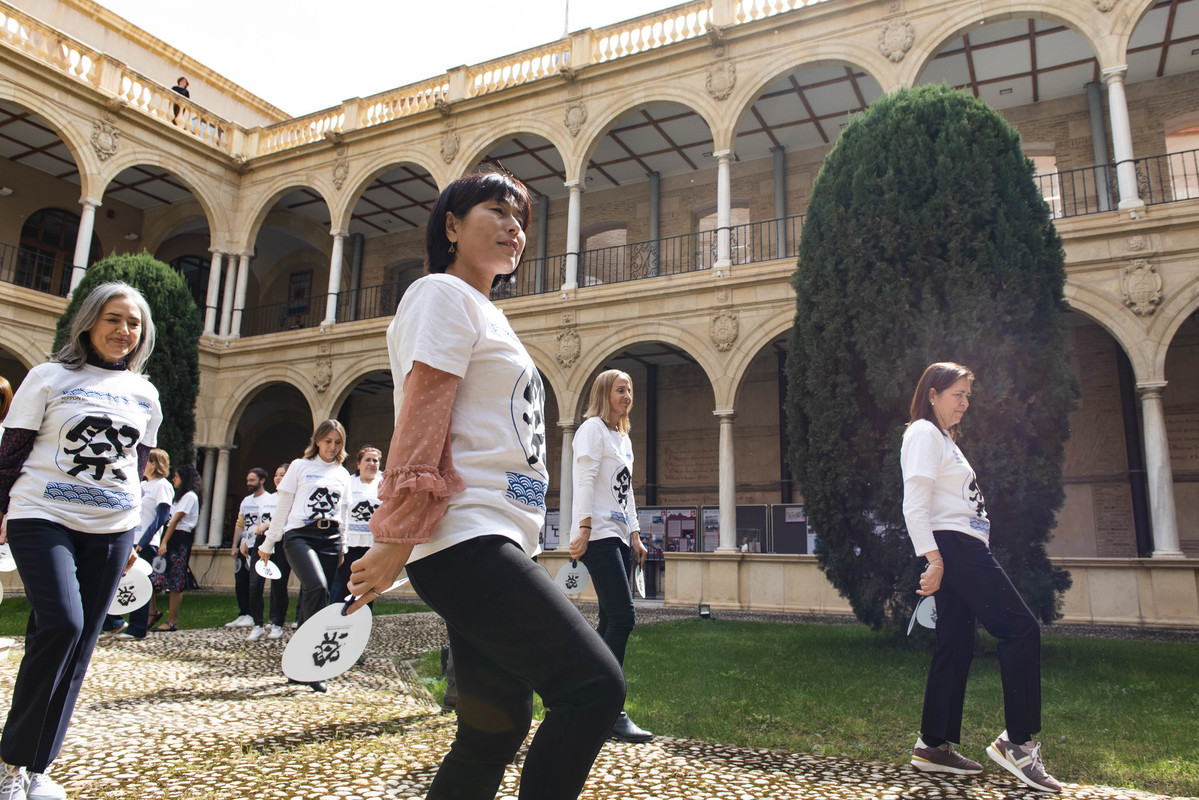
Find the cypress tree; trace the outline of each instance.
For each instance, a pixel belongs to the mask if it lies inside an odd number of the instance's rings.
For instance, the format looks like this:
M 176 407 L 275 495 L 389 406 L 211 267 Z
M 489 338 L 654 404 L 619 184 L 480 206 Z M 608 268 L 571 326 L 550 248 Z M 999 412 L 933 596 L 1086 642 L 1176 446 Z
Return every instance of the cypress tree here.
M 195 303 L 181 274 L 145 252 L 138 254 L 111 255 L 89 267 L 57 324 L 54 351 L 65 345 L 71 323 L 83 300 L 95 286 L 108 281 L 122 281 L 135 287 L 144 295 L 150 308 L 157 334 L 155 347 L 147 364 L 146 373 L 159 392 L 163 418 L 156 445 L 167 451 L 173 465 L 194 463 L 195 405 L 199 388 L 198 343 L 202 325 Z
M 1046 623 L 1057 617 L 1070 574 L 1049 564 L 1045 545 L 1064 497 L 1061 470 L 1069 416 L 1079 389 L 1070 367 L 1064 300 L 1064 252 L 1015 131 L 996 111 L 969 95 L 940 86 L 924 86 L 883 96 L 846 127 L 817 177 L 803 228 L 798 267 L 792 281 L 798 298 L 787 363 L 787 406 L 791 467 L 801 483 L 810 524 L 822 541 L 816 551 L 820 566 L 861 620 L 875 628 L 906 626 L 924 560 L 915 558 L 902 516 L 901 441 L 914 388 L 926 365 L 936 361 L 958 361 L 977 375 L 959 443 L 977 473 L 992 523 L 991 547 L 1034 613 Z

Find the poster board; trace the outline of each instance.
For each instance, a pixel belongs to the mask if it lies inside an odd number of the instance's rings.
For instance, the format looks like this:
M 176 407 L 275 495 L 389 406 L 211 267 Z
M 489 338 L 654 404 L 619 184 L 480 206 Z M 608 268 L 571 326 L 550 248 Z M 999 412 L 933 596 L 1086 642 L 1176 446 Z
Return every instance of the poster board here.
M 802 504 L 775 504 L 770 507 L 774 552 L 792 554 L 805 554 L 810 552 L 806 511 Z
M 768 506 L 764 504 L 736 505 L 736 533 L 733 547 L 743 552 L 761 553 L 774 552 L 768 521 Z M 703 506 L 702 511 L 704 522 L 704 552 L 715 552 L 719 546 L 719 506 Z
M 659 557 L 665 552 L 696 552 L 696 544 L 698 540 L 698 515 L 696 507 L 674 506 L 638 507 L 638 513 L 643 539 L 651 558 Z
M 541 530 L 540 535 L 541 546 L 543 551 L 548 551 L 557 549 L 560 542 L 560 510 L 556 509 L 551 509 L 546 511 L 545 521 Z

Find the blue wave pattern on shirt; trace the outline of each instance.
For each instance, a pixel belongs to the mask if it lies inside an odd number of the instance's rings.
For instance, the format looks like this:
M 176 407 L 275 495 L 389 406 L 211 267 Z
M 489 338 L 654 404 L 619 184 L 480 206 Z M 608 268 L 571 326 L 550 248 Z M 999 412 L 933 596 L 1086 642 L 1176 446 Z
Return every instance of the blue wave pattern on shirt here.
M 129 405 L 134 405 L 146 409 L 151 408 L 148 403 L 127 397 L 78 387 L 61 393 L 60 397 L 65 397 L 72 396 L 100 400 L 104 400 L 113 403 Z
M 73 504 L 106 508 L 117 510 L 128 510 L 134 507 L 134 499 L 133 494 L 61 482 L 49 482 L 46 487 L 43 496 L 47 499 Z
M 631 515 L 626 514 L 616 510 L 610 510 L 610 520 L 628 525 L 631 524 Z
M 547 482 L 540 481 L 532 477 L 517 473 L 507 472 L 508 484 L 507 497 L 526 506 L 543 510 L 545 509 L 545 497 L 548 486 Z

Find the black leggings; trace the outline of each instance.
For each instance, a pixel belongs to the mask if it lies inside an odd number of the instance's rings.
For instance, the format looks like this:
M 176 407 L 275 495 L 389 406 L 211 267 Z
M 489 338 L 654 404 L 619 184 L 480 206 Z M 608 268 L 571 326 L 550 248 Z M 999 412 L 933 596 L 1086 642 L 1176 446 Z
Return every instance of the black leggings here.
M 933 531 L 944 566 L 944 577 L 936 595 L 936 646 L 927 679 L 921 730 L 925 737 L 959 743 L 966 684 L 974 650 L 976 618 L 997 639 L 1006 725 L 1010 740 L 1021 745 L 1041 728 L 1040 626 L 985 543 L 967 534 L 951 531 Z
M 333 527 L 333 536 L 328 535 L 330 529 L 303 528 L 287 531 L 284 536 L 283 545 L 289 562 L 300 583 L 298 620 L 301 624 L 313 615 L 329 605 L 330 591 L 342 553 L 340 539 Z
M 599 612 L 597 632 L 603 639 L 619 662 L 623 665 L 627 642 L 636 622 L 636 614 L 629 583 L 629 574 L 631 566 L 631 550 L 620 538 L 606 537 L 590 542 L 586 551 L 581 559 L 589 572 L 599 605 Z
M 547 712 L 524 760 L 519 796 L 523 800 L 572 800 L 578 796 L 598 753 L 623 705 L 625 686 L 621 668 L 607 646 L 541 568 L 510 538 L 492 535 L 472 539 L 408 564 L 407 571 L 417 595 L 446 620 L 457 681 L 457 735 L 430 788 L 426 800 L 491 800 L 530 728 L 534 690 L 541 696 Z

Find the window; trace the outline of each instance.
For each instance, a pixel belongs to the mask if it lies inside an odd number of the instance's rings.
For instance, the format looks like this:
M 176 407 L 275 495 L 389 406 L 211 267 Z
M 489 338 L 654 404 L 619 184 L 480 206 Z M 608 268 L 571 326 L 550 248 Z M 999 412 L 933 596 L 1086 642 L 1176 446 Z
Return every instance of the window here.
M 1046 153 L 1027 152 L 1027 157 L 1033 161 L 1035 169 L 1035 179 L 1042 196 L 1050 207 L 1053 218 L 1061 218 L 1064 214 L 1060 177 L 1056 163 L 1056 157 L 1052 152 Z
M 16 273 L 14 283 L 37 291 L 65 296 L 69 291 L 74 253 L 79 230 L 80 216 L 64 209 L 48 208 L 37 211 L 28 218 L 22 228 Z M 99 239 L 93 234 L 88 260 L 89 265 L 100 258 Z
M 1199 198 L 1199 125 L 1194 125 L 1166 136 L 1169 169 L 1174 200 Z

